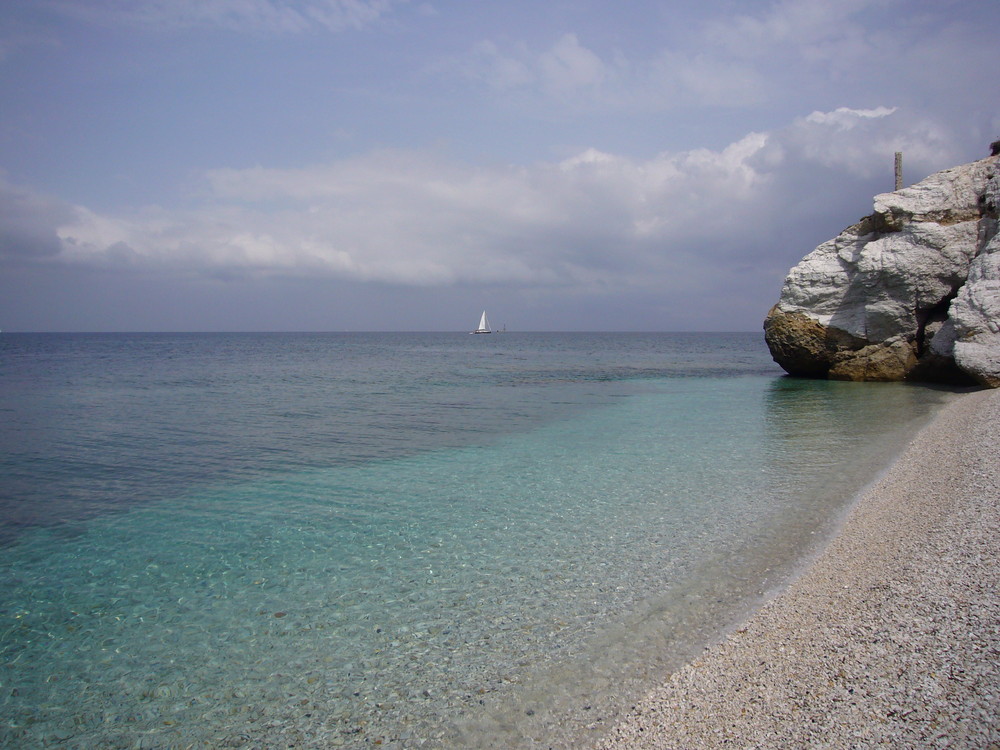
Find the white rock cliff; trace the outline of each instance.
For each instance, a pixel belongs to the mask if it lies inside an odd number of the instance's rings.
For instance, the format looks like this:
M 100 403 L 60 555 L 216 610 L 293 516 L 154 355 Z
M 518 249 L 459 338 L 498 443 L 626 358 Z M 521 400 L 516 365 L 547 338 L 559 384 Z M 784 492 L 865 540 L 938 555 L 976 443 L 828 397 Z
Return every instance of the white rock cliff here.
M 778 304 L 769 312 L 764 324 L 766 340 L 774 358 L 789 374 L 850 380 L 920 380 L 1000 386 L 1000 237 L 998 233 L 998 205 L 1000 201 L 1000 156 L 995 156 L 940 172 L 908 188 L 876 196 L 873 213 L 814 250 L 788 273 Z

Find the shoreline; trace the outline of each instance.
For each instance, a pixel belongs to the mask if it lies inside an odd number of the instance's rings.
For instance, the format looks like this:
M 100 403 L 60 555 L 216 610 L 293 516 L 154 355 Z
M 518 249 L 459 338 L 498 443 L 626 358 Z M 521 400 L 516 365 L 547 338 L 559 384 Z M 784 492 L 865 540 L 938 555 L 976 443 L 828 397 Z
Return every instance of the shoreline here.
M 596 748 L 786 747 L 989 747 L 1000 738 L 1000 509 L 1000 391 L 976 391 L 948 404 L 919 432 L 889 468 L 858 497 L 839 530 L 799 576 L 722 641 L 667 678 L 666 682 L 646 695 L 596 744 Z

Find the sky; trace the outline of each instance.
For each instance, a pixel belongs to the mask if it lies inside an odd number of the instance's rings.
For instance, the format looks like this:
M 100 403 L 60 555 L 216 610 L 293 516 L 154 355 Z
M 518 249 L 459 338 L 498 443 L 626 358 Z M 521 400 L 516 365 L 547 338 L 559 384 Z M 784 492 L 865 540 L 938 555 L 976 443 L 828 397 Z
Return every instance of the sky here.
M 902 151 L 907 185 L 945 168 L 986 157 L 999 134 L 1000 4 L 990 0 L 628 0 L 4 0 L 0 8 L 0 329 L 6 331 L 471 331 L 485 307 L 493 323 L 511 330 L 672 331 L 758 331 L 790 268 L 817 245 L 871 212 L 873 195 L 893 189 L 893 153 Z

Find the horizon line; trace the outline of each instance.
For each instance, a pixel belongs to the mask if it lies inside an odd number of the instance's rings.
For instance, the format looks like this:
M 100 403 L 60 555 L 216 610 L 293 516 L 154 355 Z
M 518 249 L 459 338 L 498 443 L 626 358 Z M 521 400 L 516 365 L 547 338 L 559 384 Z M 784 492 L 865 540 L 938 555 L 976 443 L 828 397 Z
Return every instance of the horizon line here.
M 469 332 L 463 329 L 442 330 L 366 329 L 345 329 L 255 330 L 182 330 L 178 329 L 146 330 L 131 329 L 107 330 L 30 329 L 24 330 L 1 330 L 0 334 L 63 334 L 86 335 L 107 335 L 124 334 L 143 335 L 166 334 L 172 335 L 183 334 L 212 334 L 227 335 L 250 334 L 256 335 L 269 334 L 363 334 L 386 333 L 418 335 L 423 334 L 464 334 Z M 508 335 L 512 333 L 579 334 L 731 334 L 756 333 L 758 330 L 714 329 L 631 330 L 615 329 L 600 330 L 596 329 L 557 330 L 553 329 L 518 329 L 502 331 L 491 331 L 491 334 Z

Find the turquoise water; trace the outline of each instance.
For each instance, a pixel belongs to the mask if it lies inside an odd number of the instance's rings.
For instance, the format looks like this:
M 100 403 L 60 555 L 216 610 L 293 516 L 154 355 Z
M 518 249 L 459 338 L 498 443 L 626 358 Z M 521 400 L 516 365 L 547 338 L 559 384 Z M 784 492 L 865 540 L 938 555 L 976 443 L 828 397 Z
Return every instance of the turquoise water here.
M 950 394 L 909 386 L 796 381 L 779 376 L 758 335 L 516 334 L 168 335 L 4 336 L 0 390 L 3 545 L 0 549 L 0 742 L 9 747 L 463 747 L 572 746 L 598 734 L 628 702 L 698 650 L 787 576 L 831 529 L 851 499 Z

